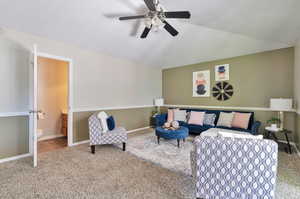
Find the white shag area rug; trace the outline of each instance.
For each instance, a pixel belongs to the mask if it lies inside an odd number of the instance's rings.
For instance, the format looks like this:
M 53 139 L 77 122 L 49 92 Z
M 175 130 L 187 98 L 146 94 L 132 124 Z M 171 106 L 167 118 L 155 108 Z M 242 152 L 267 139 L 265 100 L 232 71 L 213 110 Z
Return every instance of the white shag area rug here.
M 180 148 L 177 147 L 177 140 L 170 140 L 160 139 L 160 144 L 157 143 L 157 139 L 153 132 L 153 134 L 147 134 L 135 137 L 130 139 L 127 145 L 127 151 L 141 158 L 152 162 L 170 170 L 183 173 L 187 175 L 191 175 L 190 158 L 190 151 L 192 150 L 193 144 L 192 146 L 193 137 L 188 137 L 185 142 L 180 141 Z

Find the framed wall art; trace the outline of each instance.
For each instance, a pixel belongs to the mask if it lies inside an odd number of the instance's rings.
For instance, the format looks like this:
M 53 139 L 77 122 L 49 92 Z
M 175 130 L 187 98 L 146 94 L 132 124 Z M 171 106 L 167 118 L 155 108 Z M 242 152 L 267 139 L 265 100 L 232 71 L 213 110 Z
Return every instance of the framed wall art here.
M 228 81 L 229 79 L 229 64 L 222 64 L 224 65 L 219 65 L 215 66 L 215 81 Z
M 204 71 L 201 71 L 193 72 L 193 97 L 210 97 L 210 71 L 208 70 Z

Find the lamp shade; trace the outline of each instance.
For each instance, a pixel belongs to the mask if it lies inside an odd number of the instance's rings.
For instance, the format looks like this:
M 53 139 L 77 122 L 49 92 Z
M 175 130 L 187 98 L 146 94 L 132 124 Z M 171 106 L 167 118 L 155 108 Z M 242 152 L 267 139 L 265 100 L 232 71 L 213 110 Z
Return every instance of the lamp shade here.
M 158 98 L 154 100 L 154 105 L 160 107 L 158 106 L 163 106 L 164 104 L 164 99 L 162 98 Z
M 292 103 L 293 103 L 292 99 L 275 98 L 274 98 L 270 100 L 270 108 L 275 111 L 290 111 L 292 108 Z

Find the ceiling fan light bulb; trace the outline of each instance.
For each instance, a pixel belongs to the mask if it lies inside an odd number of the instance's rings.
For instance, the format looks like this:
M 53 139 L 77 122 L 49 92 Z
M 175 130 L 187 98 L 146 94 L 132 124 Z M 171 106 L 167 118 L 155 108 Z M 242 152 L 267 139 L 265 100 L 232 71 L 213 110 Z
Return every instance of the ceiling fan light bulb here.
M 152 25 L 152 20 L 149 18 L 148 17 L 145 21 L 145 24 L 149 29 Z

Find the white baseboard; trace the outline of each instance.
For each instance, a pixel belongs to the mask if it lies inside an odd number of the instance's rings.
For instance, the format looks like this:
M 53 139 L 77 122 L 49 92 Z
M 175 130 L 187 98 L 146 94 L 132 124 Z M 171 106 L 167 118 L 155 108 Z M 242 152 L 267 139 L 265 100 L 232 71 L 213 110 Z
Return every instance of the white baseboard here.
M 42 136 L 42 137 L 37 140 L 39 141 L 43 141 L 57 138 L 64 137 L 65 137 L 65 136 L 61 134 L 58 134 L 54 135 Z
M 146 127 L 145 127 L 132 130 L 126 132 L 128 133 L 128 134 L 139 131 L 145 130 L 151 128 L 150 126 Z
M 31 156 L 31 154 L 29 153 L 25 154 L 20 155 L 7 158 L 1 159 L 0 158 L 0 163 L 9 162 L 10 161 L 17 160 L 23 158 L 25 158 Z
M 76 142 L 71 145 L 72 146 L 70 147 L 75 146 L 88 143 L 91 141 L 89 140 L 83 140 L 85 141 Z
M 146 127 L 135 129 L 128 131 L 127 132 L 128 134 L 139 131 L 145 130 L 150 128 L 150 126 Z M 86 140 L 78 142 L 72 144 L 71 146 L 75 146 L 88 143 L 91 141 L 89 140 Z

